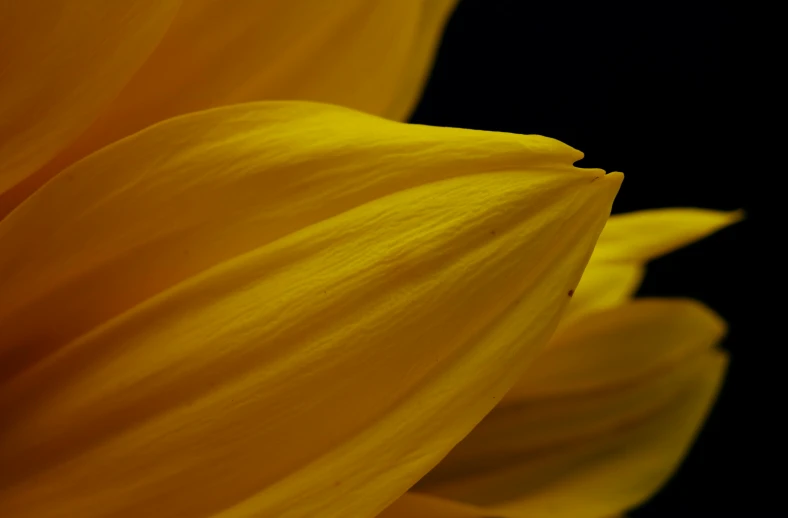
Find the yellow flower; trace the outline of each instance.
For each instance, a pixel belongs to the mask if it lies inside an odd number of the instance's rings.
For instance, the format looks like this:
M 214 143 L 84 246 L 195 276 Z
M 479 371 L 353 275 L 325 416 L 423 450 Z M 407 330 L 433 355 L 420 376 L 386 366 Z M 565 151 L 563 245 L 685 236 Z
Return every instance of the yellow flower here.
M 477 518 L 494 515 L 506 518 L 606 518 L 626 511 L 646 500 L 668 479 L 685 454 L 717 394 L 726 364 L 726 354 L 715 347 L 724 333 L 725 323 L 713 312 L 696 301 L 677 299 L 630 299 L 641 281 L 645 262 L 737 221 L 741 214 L 689 209 L 662 209 L 610 217 L 558 333 L 503 400 L 449 455 L 409 493 L 383 513 L 380 518 L 408 517 Z
M 588 319 L 607 322 L 614 332 L 640 312 L 662 324 L 661 304 L 697 312 L 687 327 L 701 326 L 706 311 L 688 303 L 622 303 L 635 288 L 646 256 L 606 257 L 600 244 L 580 287 L 578 282 L 610 209 L 622 175 L 573 168 L 581 154 L 551 139 L 398 124 L 410 112 L 426 75 L 438 37 L 455 0 L 252 1 L 162 0 L 50 2 L 31 0 L 2 6 L 0 106 L 0 453 L 0 516 L 31 517 L 171 516 L 374 517 L 425 475 L 513 389 L 499 407 L 416 488 L 383 513 L 413 517 L 547 508 L 564 492 L 566 477 L 548 491 L 502 485 L 487 493 L 490 479 L 513 483 L 506 473 L 474 480 L 466 466 L 572 438 L 581 454 L 600 451 L 595 428 L 621 422 L 616 408 L 580 423 L 577 406 L 590 405 L 597 387 L 621 372 L 604 368 L 614 353 L 580 365 L 561 356 L 587 358 Z M 662 386 L 698 393 L 695 371 L 662 368 L 671 378 L 637 372 L 638 392 L 624 401 L 601 397 L 597 405 L 620 405 L 651 420 Z M 528 442 L 484 441 L 508 411 L 529 431 Z M 579 404 L 552 405 L 544 387 L 583 393 Z M 582 481 L 589 476 L 570 455 L 563 469 Z M 544 351 L 568 301 L 574 299 L 561 332 Z M 607 495 L 594 505 L 617 510 L 631 505 Z M 328 105 L 272 99 L 302 99 L 344 105 L 373 115 Z M 622 341 L 596 339 L 620 350 Z M 605 274 L 629 280 L 608 284 Z M 567 415 L 578 429 L 561 425 Z M 637 320 L 632 332 L 649 329 Z
M 226 3 L 185 2 L 181 8 L 158 2 L 62 4 L 61 13 L 43 10 L 38 21 L 23 3 L 14 8 L 11 35 L 23 40 L 13 61 L 20 73 L 4 93 L 3 177 L 7 186 L 26 177 L 5 199 L 10 211 L 0 222 L 0 466 L 0 517 L 170 517 L 175 516 L 374 517 L 424 475 L 492 409 L 551 336 L 605 223 L 622 175 L 573 168 L 581 153 L 551 139 L 402 124 L 346 108 L 307 102 L 271 101 L 212 107 L 244 97 L 258 78 L 234 79 L 232 92 L 219 96 L 216 83 L 236 65 L 207 52 L 229 39 L 243 49 L 258 30 L 228 33 L 220 18 Z M 155 82 L 162 73 L 189 68 L 188 89 L 169 89 Z M 355 3 L 352 13 L 407 12 L 400 3 Z M 355 14 L 330 30 L 352 51 Z M 170 91 L 165 102 L 121 103 L 161 89 Z M 172 50 L 145 81 L 135 80 L 164 48 Z M 203 55 L 184 52 L 187 39 L 206 52 L 203 65 L 190 69 Z M 258 2 L 248 2 L 231 11 L 246 21 Z M 294 10 L 290 2 L 265 3 L 276 13 Z M 380 28 L 364 24 L 372 41 L 387 35 Z M 192 29 L 184 41 L 170 35 L 177 26 Z M 40 36 L 59 29 L 69 37 L 59 41 Z M 326 48 L 321 39 L 311 63 L 316 66 Z M 193 38 L 211 28 L 219 40 Z M 34 32 L 16 26 L 24 21 L 41 24 Z M 314 3 L 315 20 L 324 20 L 325 9 Z M 253 70 L 251 50 L 239 70 Z M 288 68 L 301 62 L 293 57 L 280 63 Z M 370 98 L 383 99 L 370 84 Z

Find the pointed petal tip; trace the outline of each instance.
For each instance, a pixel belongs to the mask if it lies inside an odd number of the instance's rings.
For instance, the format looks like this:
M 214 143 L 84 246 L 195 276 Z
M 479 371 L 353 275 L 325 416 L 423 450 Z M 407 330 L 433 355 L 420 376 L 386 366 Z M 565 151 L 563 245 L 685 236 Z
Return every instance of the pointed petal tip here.
M 743 208 L 727 211 L 710 209 L 697 207 L 687 209 L 710 221 L 714 220 L 714 231 L 722 229 L 747 219 L 747 213 Z M 667 211 L 674 210 L 688 210 L 680 207 L 678 208 L 654 209 Z
M 673 207 L 642 210 L 613 215 L 608 221 L 594 252 L 594 260 L 609 262 L 637 262 L 644 263 L 700 240 L 742 220 L 745 216 L 744 210 L 723 211 L 691 207 Z
M 747 219 L 747 212 L 743 209 L 739 209 L 728 212 L 729 220 L 729 224 L 731 225 Z
M 621 185 L 624 179 L 624 174 L 621 172 L 612 172 L 605 175 L 604 179 L 612 186 L 614 186 L 618 189 Z

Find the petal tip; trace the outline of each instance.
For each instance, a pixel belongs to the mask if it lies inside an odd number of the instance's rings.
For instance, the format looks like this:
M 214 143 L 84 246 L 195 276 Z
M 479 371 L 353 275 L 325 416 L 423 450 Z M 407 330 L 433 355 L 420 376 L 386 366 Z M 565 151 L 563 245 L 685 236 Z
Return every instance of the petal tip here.
M 728 213 L 728 224 L 731 225 L 742 221 L 747 219 L 747 212 L 743 209 L 737 209 Z
M 620 188 L 624 178 L 623 174 L 619 172 L 611 172 L 613 173 L 603 174 L 593 177 L 592 182 L 602 186 L 613 199 L 617 194 Z
M 605 175 L 604 179 L 609 182 L 613 183 L 617 186 L 620 186 L 624 179 L 624 174 L 621 172 L 612 172 Z

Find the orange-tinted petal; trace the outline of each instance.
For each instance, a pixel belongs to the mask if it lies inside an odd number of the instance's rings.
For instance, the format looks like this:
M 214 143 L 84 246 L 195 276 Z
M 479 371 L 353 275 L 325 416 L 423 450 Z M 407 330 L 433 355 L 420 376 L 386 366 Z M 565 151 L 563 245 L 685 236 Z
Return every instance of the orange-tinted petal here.
M 231 0 L 185 0 L 166 35 L 153 53 L 117 96 L 117 89 L 100 91 L 116 98 L 80 138 L 28 181 L 0 199 L 0 218 L 46 181 L 71 163 L 112 142 L 165 119 L 190 112 L 243 102 L 277 99 L 310 100 L 342 105 L 379 115 L 405 118 L 420 94 L 421 86 L 429 72 L 441 30 L 455 2 L 446 0 L 386 0 L 380 1 L 344 0 L 327 3 L 323 0 Z M 82 125 L 70 130 L 73 137 L 87 128 Z
M 405 494 L 378 516 L 378 518 L 486 518 L 484 509 L 454 501 L 443 499 L 429 495 L 411 492 Z
M 85 0 L 27 0 L 2 2 L 0 6 L 0 195 L 34 172 L 67 146 L 86 129 L 116 96 L 157 45 L 168 28 L 180 4 L 177 0 L 133 0 L 119 1 Z

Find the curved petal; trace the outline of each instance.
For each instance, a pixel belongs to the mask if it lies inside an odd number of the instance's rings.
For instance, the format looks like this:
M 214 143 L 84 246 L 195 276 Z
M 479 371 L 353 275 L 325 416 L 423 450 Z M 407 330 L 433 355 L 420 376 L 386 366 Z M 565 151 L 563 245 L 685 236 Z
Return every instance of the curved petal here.
M 13 333 L 11 352 L 23 356 L 42 342 L 50 354 L 34 363 L 12 356 L 13 376 L 0 385 L 0 412 L 9 422 L 0 435 L 0 514 L 12 516 L 185 516 L 374 517 L 432 467 L 494 406 L 551 334 L 606 219 L 621 176 L 569 168 L 575 152 L 548 139 L 403 125 L 340 108 L 302 103 L 263 103 L 200 113 L 162 123 L 87 158 L 54 179 L 0 223 L 0 244 L 14 253 L 1 256 L 3 329 Z
M 641 503 L 655 493 L 674 472 L 691 444 L 718 392 L 727 361 L 724 354 L 714 349 L 693 354 L 681 363 L 626 390 L 611 391 L 560 399 L 537 400 L 494 411 L 431 473 L 417 486 L 418 490 L 484 507 L 487 514 L 509 518 L 529 518 L 547 516 L 559 518 L 596 518 L 621 513 Z
M 437 181 L 494 171 L 528 171 L 536 179 L 552 172 L 559 182 L 591 181 L 602 173 L 575 169 L 570 164 L 583 155 L 557 141 L 545 138 L 399 124 L 338 107 L 298 102 L 268 102 L 222 108 L 167 121 L 93 155 L 48 184 L 0 224 L 0 286 L 0 321 L 5 339 L 0 345 L 0 372 L 33 359 L 157 293 L 230 258 L 243 254 L 312 224 L 391 193 Z M 23 349 L 14 362 L 2 355 L 2 349 Z
M 387 0 L 371 2 L 364 0 L 345 0 L 328 3 L 323 0 L 184 0 L 182 7 L 163 40 L 114 101 L 79 139 L 27 182 L 0 201 L 0 218 L 47 180 L 75 161 L 108 144 L 162 120 L 191 112 L 237 103 L 274 99 L 318 101 L 346 106 L 374 114 L 404 117 L 417 98 L 432 61 L 440 32 L 454 2 L 443 0 Z
M 706 349 L 717 343 L 726 332 L 726 325 L 718 315 L 696 300 L 661 299 L 637 299 L 626 305 L 590 315 L 578 321 L 553 338 L 550 348 L 541 355 L 537 362 L 506 396 L 506 402 L 537 397 L 550 397 L 618 387 L 633 383 L 643 376 L 674 364 L 695 351 Z
M 486 514 L 484 509 L 454 501 L 443 499 L 429 495 L 412 492 L 408 492 L 383 511 L 377 518 L 486 518 Z
M 99 114 L 115 97 L 160 41 L 178 9 L 180 0 L 131 0 L 119 2 L 96 0 L 73 1 L 61 0 L 28 0 L 23 2 L 3 2 L 0 6 L 0 145 L 0 194 L 30 175 L 67 146 L 94 121 Z
M 639 211 L 612 216 L 606 225 L 594 252 L 593 261 L 630 261 L 645 262 L 680 248 L 741 220 L 744 216 L 741 211 L 726 212 L 692 208 L 671 208 Z
M 474 506 L 454 500 L 450 500 L 423 493 L 409 491 L 403 495 L 381 513 L 377 518 L 492 518 L 488 510 L 482 507 Z M 607 516 L 604 518 L 625 518 L 625 515 L 618 515 L 612 516 Z M 533 515 L 527 518 L 541 518 Z

